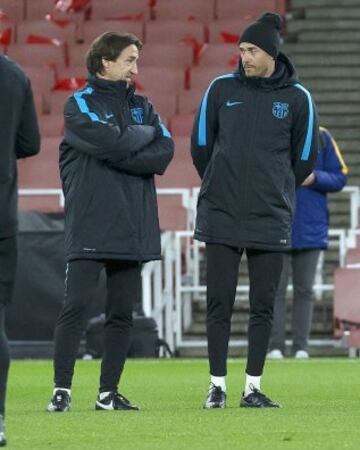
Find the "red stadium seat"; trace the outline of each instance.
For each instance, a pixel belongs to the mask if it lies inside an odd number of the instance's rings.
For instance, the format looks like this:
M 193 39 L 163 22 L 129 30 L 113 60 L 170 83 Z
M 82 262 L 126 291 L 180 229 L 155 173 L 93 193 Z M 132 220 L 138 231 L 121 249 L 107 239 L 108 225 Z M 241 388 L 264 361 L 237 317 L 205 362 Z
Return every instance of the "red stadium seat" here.
M 72 91 L 55 91 L 51 93 L 50 98 L 50 111 L 52 115 L 62 115 L 63 113 L 65 103 L 70 96 L 72 95 Z
M 111 19 L 117 20 L 115 19 L 125 18 L 139 20 L 146 20 L 150 19 L 150 9 L 148 0 L 109 0 L 92 0 L 92 20 Z
M 36 20 L 32 21 L 27 21 L 18 23 L 17 28 L 17 43 L 22 44 L 26 43 L 29 35 L 45 36 L 53 39 L 57 39 L 61 41 L 66 41 L 70 44 L 74 43 L 76 38 L 75 29 L 75 24 L 70 22 L 68 24 L 66 27 L 61 27 L 51 22 L 43 20 Z
M 0 19 L 0 50 L 1 48 L 5 54 L 5 51 L 6 47 L 15 43 L 16 29 L 15 24 L 12 22 L 7 20 L 1 21 Z
M 179 115 L 173 116 L 171 120 L 171 124 L 170 126 L 172 135 L 175 137 L 183 136 L 184 137 L 189 137 L 191 134 L 194 121 L 194 114 L 190 113 L 191 114 Z
M 236 46 L 225 44 L 207 44 L 204 48 L 199 59 L 199 65 L 204 66 L 214 65 L 217 66 L 223 65 L 225 70 L 232 68 L 238 64 L 240 54 L 239 50 Z
M 238 42 L 240 34 L 243 30 L 251 21 L 251 19 L 242 18 L 244 19 L 230 19 L 218 20 L 208 24 L 209 36 L 209 43 L 227 43 L 232 46 L 237 47 Z
M 335 288 L 334 293 L 334 308 L 335 332 L 340 336 L 345 329 L 350 330 L 350 342 L 352 338 L 351 333 L 358 342 L 348 343 L 349 347 L 360 347 L 360 310 L 359 306 L 360 288 L 360 269 L 356 268 L 339 268 L 335 270 L 334 283 Z
M 24 19 L 25 13 L 24 0 L 1 0 L 0 9 L 1 10 L 8 16 L 9 20 L 14 21 L 20 21 Z
M 239 19 L 248 18 L 253 19 L 257 17 L 260 13 L 267 11 L 277 11 L 277 0 L 253 0 L 250 2 L 247 0 L 222 0 L 217 2 L 216 15 L 218 19 L 232 19 L 237 16 Z
M 193 89 L 181 92 L 178 97 L 178 110 L 179 114 L 187 114 L 191 113 L 194 114 L 198 109 L 200 105 L 205 89 Z
M 205 28 L 203 24 L 193 21 L 189 21 L 185 22 L 180 20 L 162 20 L 160 21 L 150 21 L 145 24 L 145 35 L 146 43 L 163 43 L 166 36 L 166 43 L 177 43 L 185 41 L 190 38 L 195 38 L 200 43 L 204 42 L 205 38 Z
M 90 21 L 84 23 L 84 33 L 83 38 L 84 42 L 89 44 L 97 37 L 101 34 L 108 31 L 129 32 L 134 34 L 141 40 L 143 40 L 143 23 L 139 21 L 119 20 L 100 20 L 98 21 Z
M 53 137 L 58 138 L 63 136 L 64 130 L 64 121 L 63 114 L 58 114 L 54 115 L 48 114 L 50 115 L 45 115 L 39 116 L 39 122 L 40 130 L 42 138 Z
M 163 67 L 160 72 L 158 67 L 142 67 L 137 76 L 136 81 L 138 84 L 138 89 L 139 93 L 146 92 L 161 92 L 165 94 L 171 93 L 175 95 L 179 91 L 184 87 L 184 72 L 177 69 L 167 68 Z
M 155 13 L 156 19 L 166 20 L 173 19 L 181 19 L 186 20 L 190 18 L 195 19 L 199 21 L 206 22 L 213 20 L 215 17 L 215 0 L 209 0 L 157 0 L 155 8 Z
M 198 66 L 191 70 L 190 80 L 190 84 L 191 90 L 199 90 L 203 96 L 205 92 L 211 81 L 220 76 L 228 73 L 232 73 L 233 71 L 230 67 L 228 70 L 222 66 Z
M 160 71 L 162 66 L 170 68 L 176 68 L 183 69 L 189 66 L 193 63 L 193 51 L 190 46 L 183 44 L 154 44 L 150 43 L 145 45 L 144 49 L 140 54 L 139 64 L 140 68 L 144 66 L 159 66 Z
M 41 142 L 41 149 L 40 154 L 33 158 L 29 158 L 28 160 L 20 161 L 19 166 L 19 188 L 57 188 L 61 186 L 59 175 L 59 145 L 61 141 L 61 137 L 53 138 L 48 138 L 44 137 Z
M 163 122 L 169 117 L 171 117 L 176 114 L 177 110 L 177 98 L 176 94 L 169 93 L 165 95 L 160 91 L 151 89 L 147 91 L 140 91 L 136 93 L 146 96 L 154 106 L 156 111 L 160 115 Z
M 66 64 L 65 51 L 63 44 L 59 46 L 43 44 L 20 44 L 16 45 L 8 46 L 7 53 L 10 58 L 22 65 L 32 67 L 43 67 L 52 65 L 60 69 L 65 67 Z

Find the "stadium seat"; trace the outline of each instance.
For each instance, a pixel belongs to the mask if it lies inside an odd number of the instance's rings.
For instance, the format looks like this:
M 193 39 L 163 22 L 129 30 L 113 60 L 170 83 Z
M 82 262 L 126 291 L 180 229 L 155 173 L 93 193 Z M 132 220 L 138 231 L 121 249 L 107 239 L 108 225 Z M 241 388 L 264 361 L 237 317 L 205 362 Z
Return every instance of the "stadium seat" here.
M 211 82 L 216 78 L 222 75 L 233 72 L 233 68 L 225 68 L 222 66 L 199 66 L 191 69 L 190 80 L 190 86 L 191 90 L 199 90 L 203 95 Z
M 39 117 L 39 121 L 40 131 L 42 138 L 46 138 L 50 137 L 54 138 L 58 138 L 62 136 L 64 132 L 64 121 L 63 114 L 49 114 L 40 116 Z
M 189 66 L 193 63 L 193 51 L 190 46 L 183 44 L 156 44 L 148 43 L 140 54 L 139 64 L 140 68 L 144 66 L 158 66 L 161 71 L 161 67 L 176 68 L 183 69 Z
M 146 20 L 150 19 L 150 9 L 148 0 L 130 0 L 132 1 L 124 0 L 92 0 L 92 19 L 95 20 L 110 19 L 114 20 L 127 18 L 137 20 Z
M 60 188 L 59 167 L 59 145 L 62 137 L 49 138 L 44 137 L 41 142 L 41 151 L 36 157 L 28 159 L 29 160 L 20 161 L 19 166 L 19 188 Z
M 236 47 L 241 33 L 244 28 L 248 25 L 251 20 L 244 18 L 236 20 L 232 19 L 218 20 L 208 24 L 209 39 L 209 43 L 227 43 Z
M 55 91 L 51 93 L 50 98 L 50 113 L 53 115 L 62 115 L 63 113 L 65 103 L 70 96 L 72 95 L 72 91 Z
M 46 15 L 53 12 L 54 1 L 50 0 L 26 0 L 26 20 L 32 21 L 33 20 L 39 20 L 44 19 Z M 66 18 L 71 17 L 70 13 L 69 15 L 66 15 Z
M 96 21 L 84 22 L 84 34 L 82 38 L 85 43 L 89 44 L 97 37 L 101 34 L 108 31 L 129 32 L 134 34 L 141 40 L 143 40 L 143 23 L 140 21 L 118 20 L 100 20 Z
M 75 24 L 70 22 L 68 24 L 66 27 L 61 27 L 51 22 L 44 20 L 36 20 L 32 21 L 28 21 L 22 22 L 17 24 L 17 44 L 25 44 L 27 41 L 29 35 L 45 36 L 53 39 L 57 39 L 61 41 L 66 41 L 70 44 L 74 43 L 76 38 L 75 29 Z
M 356 248 L 352 249 L 349 249 L 346 254 L 346 265 L 353 265 L 355 264 L 360 266 L 360 248 Z
M 7 47 L 7 53 L 10 58 L 22 65 L 32 67 L 43 67 L 53 65 L 58 69 L 64 68 L 66 64 L 65 52 L 63 44 L 59 46 L 43 44 L 18 44 Z
M 354 336 L 358 342 L 348 343 L 348 347 L 360 347 L 360 310 L 359 306 L 360 288 L 360 268 L 339 268 L 335 270 L 334 281 L 334 316 L 336 327 L 335 332 L 338 334 L 344 331 L 345 329 L 350 330 L 350 341 L 351 339 L 351 329 L 355 330 Z
M 195 19 L 202 22 L 207 22 L 213 20 L 215 17 L 215 0 L 209 0 L 157 0 L 155 8 L 155 15 L 156 19 L 166 20 L 173 19 L 179 20 Z
M 216 16 L 219 20 L 226 19 L 232 19 L 235 17 L 243 18 L 247 18 L 252 20 L 257 17 L 261 13 L 267 11 L 277 11 L 277 0 L 253 0 L 250 2 L 247 0 L 221 0 L 216 3 Z
M 194 120 L 194 114 L 190 113 L 189 114 L 179 115 L 173 116 L 171 120 L 170 125 L 171 132 L 174 137 L 180 137 L 178 136 L 188 137 L 190 136 L 192 131 Z
M 238 64 L 239 57 L 240 55 L 239 50 L 236 46 L 225 44 L 207 44 L 201 54 L 199 58 L 199 65 L 204 66 L 214 65 L 218 66 L 223 65 L 224 69 L 228 70 Z
M 198 109 L 205 91 L 206 87 L 203 89 L 199 89 L 189 90 L 181 92 L 178 96 L 178 110 L 179 114 L 184 114 L 195 113 Z
M 25 16 L 25 13 L 24 0 L 1 0 L 0 9 L 1 10 L 8 16 L 9 20 L 17 22 L 23 20 Z
M 139 91 L 136 93 L 146 96 L 154 106 L 157 113 L 160 114 L 162 121 L 165 122 L 167 118 L 171 117 L 176 114 L 177 110 L 177 98 L 176 94 L 168 93 L 165 96 L 161 91 L 149 89 L 148 91 Z
M 195 38 L 200 43 L 204 42 L 205 38 L 205 28 L 203 24 L 193 21 L 189 21 L 185 22 L 180 20 L 162 20 L 160 21 L 150 21 L 145 24 L 145 39 L 146 43 L 164 43 L 165 38 L 167 43 L 177 43 L 185 41 L 190 38 Z
M 138 89 L 139 93 L 152 91 L 153 92 L 171 93 L 175 94 L 183 88 L 184 84 L 184 72 L 180 70 L 171 68 L 162 68 L 160 72 L 158 67 L 142 67 L 138 74 L 136 78 L 136 82 L 138 83 Z
M 10 21 L 6 20 L 2 21 L 0 19 L 0 48 L 4 54 L 6 51 L 5 49 L 10 45 L 14 44 L 15 42 L 16 32 L 16 28 L 14 23 Z

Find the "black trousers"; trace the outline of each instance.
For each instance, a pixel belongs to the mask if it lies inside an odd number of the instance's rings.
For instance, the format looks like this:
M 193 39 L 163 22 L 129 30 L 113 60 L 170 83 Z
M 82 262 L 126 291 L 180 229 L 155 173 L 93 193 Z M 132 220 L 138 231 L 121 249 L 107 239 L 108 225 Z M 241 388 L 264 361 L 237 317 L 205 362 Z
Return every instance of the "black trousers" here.
M 7 380 L 10 360 L 9 355 L 8 343 L 5 328 L 5 305 L 11 302 L 14 287 L 17 259 L 17 239 L 15 236 L 10 238 L 0 239 L 0 414 L 4 416 L 5 410 L 5 403 Z
M 137 262 L 113 260 L 104 261 L 86 260 L 75 260 L 69 262 L 67 268 L 64 304 L 57 321 L 55 331 L 54 378 L 56 387 L 71 388 L 75 363 L 81 338 L 85 327 L 86 309 L 91 300 L 99 279 L 100 272 L 105 267 L 107 278 L 107 297 L 105 311 L 106 318 L 104 328 L 104 351 L 102 360 L 100 382 L 100 392 L 117 390 L 118 385 L 130 344 L 133 306 L 138 296 L 138 291 L 141 280 L 141 264 Z
M 207 331 L 210 372 L 212 376 L 225 376 L 227 372 L 226 366 L 231 320 L 235 298 L 240 260 L 244 250 L 217 244 L 207 244 L 206 248 L 207 262 Z M 248 353 L 246 373 L 253 376 L 258 376 L 262 374 L 268 346 L 272 324 L 274 300 L 281 274 L 283 262 L 283 253 L 250 249 L 246 249 L 248 263 L 250 290 L 249 296 L 250 304 L 250 313 L 248 329 Z

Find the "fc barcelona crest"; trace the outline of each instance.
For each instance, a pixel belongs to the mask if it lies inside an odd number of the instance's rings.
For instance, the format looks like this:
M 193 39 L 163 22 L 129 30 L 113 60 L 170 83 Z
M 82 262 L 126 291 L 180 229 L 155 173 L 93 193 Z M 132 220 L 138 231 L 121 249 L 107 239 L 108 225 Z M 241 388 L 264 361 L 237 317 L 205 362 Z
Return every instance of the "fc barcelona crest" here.
M 143 108 L 136 107 L 138 108 L 132 108 L 131 111 L 131 115 L 133 120 L 138 124 L 143 124 L 144 118 L 144 112 Z
M 275 117 L 279 119 L 283 119 L 287 117 L 289 112 L 289 104 L 287 103 L 277 102 L 273 102 L 272 112 Z

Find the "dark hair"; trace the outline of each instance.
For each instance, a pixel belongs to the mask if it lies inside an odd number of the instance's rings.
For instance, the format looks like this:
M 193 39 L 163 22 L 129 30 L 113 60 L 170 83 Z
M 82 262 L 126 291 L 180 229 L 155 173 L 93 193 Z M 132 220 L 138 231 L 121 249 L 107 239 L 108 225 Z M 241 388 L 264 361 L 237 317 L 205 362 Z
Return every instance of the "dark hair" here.
M 131 33 L 119 32 L 105 32 L 96 38 L 91 45 L 86 55 L 86 64 L 88 71 L 92 76 L 103 72 L 103 65 L 102 60 L 103 58 L 110 61 L 115 61 L 120 55 L 124 49 L 131 45 L 135 45 L 138 49 L 140 51 L 143 45 L 140 39 Z

